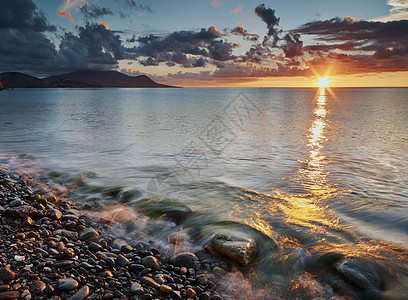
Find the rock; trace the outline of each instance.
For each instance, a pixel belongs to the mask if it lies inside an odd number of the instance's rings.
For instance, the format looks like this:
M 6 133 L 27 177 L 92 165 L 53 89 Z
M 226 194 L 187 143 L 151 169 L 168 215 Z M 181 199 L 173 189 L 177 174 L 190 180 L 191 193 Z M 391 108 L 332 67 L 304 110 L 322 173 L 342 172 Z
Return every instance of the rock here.
M 142 295 L 144 293 L 144 289 L 142 287 L 139 283 L 132 283 L 130 289 L 132 293 L 138 295 Z
M 25 239 L 25 233 L 17 233 L 16 235 L 16 239 L 20 240 L 21 241 Z
M 78 286 L 79 285 L 77 281 L 71 278 L 62 278 L 64 279 L 59 279 L 57 282 L 57 288 L 64 291 L 70 291 L 76 289 Z
M 161 293 L 168 294 L 173 292 L 173 290 L 170 286 L 162 284 L 159 289 Z
M 256 246 L 252 240 L 235 236 L 228 236 L 221 234 L 216 234 L 212 240 L 211 244 L 214 250 L 219 254 L 232 260 L 237 262 L 242 265 L 245 266 L 251 263 L 253 259 L 256 255 Z
M 75 257 L 75 253 L 74 249 L 70 248 L 66 248 L 62 250 L 64 251 L 63 252 L 66 257 L 71 258 Z
M 21 206 L 25 203 L 19 199 L 16 199 L 14 200 L 9 203 L 10 208 L 11 207 L 16 207 Z
M 23 205 L 21 206 L 8 209 L 4 212 L 5 215 L 10 216 L 17 218 L 32 217 L 36 216 L 38 214 L 38 210 L 35 208 L 29 205 Z
M 8 268 L 6 267 L 0 269 L 0 280 L 7 283 L 11 281 L 15 278 L 15 273 Z
M 19 298 L 20 294 L 18 291 L 6 291 L 8 292 L 4 292 L 0 293 L 0 300 L 14 300 Z
M 196 296 L 196 292 L 191 288 L 188 288 L 186 292 L 188 297 L 190 298 L 194 298 Z
M 59 220 L 62 216 L 62 212 L 60 210 L 56 209 L 49 209 L 47 213 L 50 218 L 55 220 Z
M 210 294 L 209 292 L 204 292 L 203 294 L 202 292 L 199 299 L 202 300 L 209 300 L 211 299 Z
M 111 255 L 111 253 L 107 252 L 97 252 L 96 255 L 98 258 L 103 260 L 108 266 L 112 267 L 116 265 L 115 260 Z
M 178 253 L 173 259 L 174 259 L 174 264 L 179 267 L 195 268 L 196 269 L 200 267 L 200 264 L 198 259 L 195 254 L 188 252 Z
M 100 245 L 94 242 L 90 242 L 88 246 L 90 251 L 95 253 L 96 252 L 103 251 L 103 247 Z
M 198 284 L 203 285 L 207 285 L 208 281 L 208 276 L 204 274 L 200 274 L 202 275 L 197 276 L 196 281 Z
M 46 289 L 46 285 L 43 281 L 39 280 L 35 280 L 32 284 L 30 289 L 31 293 L 35 295 L 39 294 Z
M 49 202 L 54 204 L 58 202 L 58 199 L 53 195 L 49 195 L 45 196 L 45 199 Z
M 129 264 L 129 260 L 125 257 L 122 255 L 118 255 L 117 261 L 117 265 L 120 267 L 123 267 Z
M 129 270 L 129 271 L 139 273 L 137 272 L 141 272 L 146 268 L 143 265 L 135 263 L 132 263 L 128 266 Z
M 89 287 L 86 285 L 81 288 L 72 296 L 67 299 L 70 300 L 82 300 L 88 297 L 89 295 Z
M 122 246 L 128 245 L 127 242 L 121 239 L 115 239 L 112 244 L 112 248 L 116 249 L 121 250 Z
M 151 278 L 146 276 L 145 276 L 141 278 L 142 283 L 143 283 L 147 285 L 156 289 L 159 289 L 160 288 L 160 284 L 159 284 Z
M 85 228 L 87 229 L 83 230 L 79 236 L 79 239 L 82 241 L 86 241 L 97 238 L 99 235 L 99 234 L 95 229 L 91 228 Z
M 376 272 L 357 262 L 345 260 L 340 264 L 338 265 L 337 270 L 353 285 L 357 287 L 362 290 L 376 289 L 380 289 L 381 284 L 381 280 L 379 276 Z
M 153 256 L 147 256 L 142 259 L 142 263 L 146 268 L 150 268 L 154 270 L 159 270 L 160 268 L 160 263 L 157 258 L 156 258 Z
M 165 279 L 163 274 L 157 274 L 154 276 L 154 280 L 158 283 L 160 284 L 164 284 L 166 283 L 166 279 Z

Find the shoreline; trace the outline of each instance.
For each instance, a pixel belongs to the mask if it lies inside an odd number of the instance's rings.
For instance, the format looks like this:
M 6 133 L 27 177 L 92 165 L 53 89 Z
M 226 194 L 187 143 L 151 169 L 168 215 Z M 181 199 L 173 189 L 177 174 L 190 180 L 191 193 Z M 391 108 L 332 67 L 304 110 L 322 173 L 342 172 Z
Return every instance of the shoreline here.
M 190 298 L 203 300 L 208 299 L 223 299 L 215 290 L 214 276 L 203 268 L 203 260 L 209 260 L 211 255 L 201 250 L 198 256 L 190 252 L 181 252 L 172 257 L 167 256 L 148 244 L 136 241 L 129 242 L 111 235 L 107 232 L 107 226 L 82 213 L 85 205 L 74 202 L 65 196 L 57 197 L 48 192 L 52 189 L 40 182 L 31 182 L 29 178 L 8 171 L 0 170 L 0 213 L 1 217 L 0 234 L 2 241 L 0 251 L 1 266 L 0 271 L 0 299 L 107 299 L 185 299 Z

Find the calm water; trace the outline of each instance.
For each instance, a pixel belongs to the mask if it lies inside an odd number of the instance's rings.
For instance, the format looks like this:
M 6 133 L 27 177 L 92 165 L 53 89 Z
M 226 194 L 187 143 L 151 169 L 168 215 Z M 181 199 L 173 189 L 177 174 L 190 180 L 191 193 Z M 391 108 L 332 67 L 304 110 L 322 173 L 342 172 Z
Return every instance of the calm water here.
M 257 272 L 256 284 L 287 288 L 294 282 L 313 282 L 319 292 L 311 295 L 334 295 L 317 273 L 304 272 L 307 260 L 332 251 L 373 261 L 402 280 L 388 275 L 388 289 L 404 296 L 407 288 L 408 206 L 408 89 L 401 88 L 298 89 L 89 89 L 15 90 L 0 92 L 0 153 L 10 155 L 28 153 L 37 166 L 51 172 L 55 180 L 67 183 L 83 176 L 84 180 L 72 196 L 84 201 L 99 201 L 104 204 L 117 202 L 109 191 L 117 190 L 126 196 L 126 205 L 132 206 L 136 211 L 154 215 L 188 212 L 188 216 L 169 223 L 153 236 L 165 244 L 168 236 L 183 235 L 183 247 L 191 248 L 203 246 L 212 234 L 218 232 L 236 232 L 257 240 L 262 250 L 254 266 Z M 268 238 L 279 243 L 280 254 L 268 250 Z

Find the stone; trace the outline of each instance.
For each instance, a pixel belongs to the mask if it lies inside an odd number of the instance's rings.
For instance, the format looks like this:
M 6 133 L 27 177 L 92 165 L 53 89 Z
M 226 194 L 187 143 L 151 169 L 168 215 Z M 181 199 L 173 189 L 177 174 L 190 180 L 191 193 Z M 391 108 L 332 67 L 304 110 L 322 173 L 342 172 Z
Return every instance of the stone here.
M 57 282 L 57 288 L 64 291 L 70 291 L 76 289 L 79 285 L 77 281 L 71 278 L 62 278 L 64 279 L 59 279 Z
M 207 285 L 208 281 L 208 276 L 204 274 L 199 274 L 201 275 L 197 276 L 196 281 L 198 284 L 203 285 Z
M 18 291 L 6 291 L 8 292 L 4 292 L 0 293 L 0 300 L 14 300 L 19 298 L 20 294 Z
M 157 274 L 154 276 L 154 280 L 158 283 L 161 284 L 165 284 L 166 282 L 166 278 L 165 280 L 164 274 Z
M 75 257 L 75 253 L 74 249 L 70 248 L 65 248 L 63 251 L 64 255 L 69 258 L 71 258 Z
M 20 241 L 24 240 L 26 236 L 25 237 L 25 233 L 17 233 L 16 235 L 16 239 L 20 240 Z
M 186 292 L 188 297 L 190 298 L 194 298 L 196 296 L 196 292 L 191 288 L 188 288 Z
M 15 273 L 8 268 L 6 267 L 0 269 L 0 280 L 1 280 L 6 283 L 10 282 L 11 281 L 15 278 Z
M 131 293 L 137 295 L 142 295 L 144 293 L 144 289 L 142 287 L 139 283 L 132 283 L 130 289 Z
M 115 239 L 112 244 L 112 248 L 115 249 L 121 250 L 122 247 L 126 245 L 128 245 L 127 242 L 121 239 Z
M 200 264 L 198 259 L 195 254 L 194 254 L 190 252 L 183 252 L 178 254 L 172 259 L 174 260 L 174 264 L 179 267 L 193 268 L 197 268 L 196 269 L 200 267 Z
M 145 276 L 141 278 L 142 283 L 143 283 L 147 285 L 156 289 L 159 289 L 160 288 L 160 284 L 159 284 L 151 278 L 146 276 Z
M 153 256 L 147 256 L 142 259 L 142 263 L 146 268 L 150 268 L 154 270 L 159 270 L 160 268 L 160 263 L 157 258 L 156 258 Z
M 89 288 L 86 284 L 85 286 L 81 287 L 75 294 L 68 298 L 68 300 L 82 300 L 88 297 L 89 295 Z
M 117 265 L 120 267 L 123 267 L 129 264 L 129 260 L 125 257 L 122 255 L 118 255 L 117 261 Z
M 256 248 L 255 244 L 251 239 L 234 236 L 228 236 L 221 234 L 216 234 L 212 240 L 211 244 L 214 250 L 219 254 L 233 261 L 235 261 L 244 266 L 250 264 L 256 255 Z
M 199 300 L 210 300 L 211 298 L 210 293 L 208 292 L 203 292 L 205 293 L 201 293 Z
M 82 241 L 86 241 L 94 239 L 98 237 L 99 235 L 99 233 L 93 228 L 87 228 L 81 232 L 79 236 L 79 239 Z
M 58 200 L 55 196 L 51 194 L 52 195 L 46 195 L 45 198 L 47 201 L 54 204 L 58 202 Z
M 29 205 L 23 205 L 21 206 L 8 209 L 4 212 L 5 215 L 10 216 L 17 218 L 33 217 L 37 215 L 38 214 L 38 210 L 35 208 Z
M 146 268 L 143 265 L 135 263 L 132 263 L 128 266 L 129 270 L 129 271 L 139 273 L 137 272 L 141 272 Z
M 95 253 L 96 252 L 103 251 L 103 247 L 100 245 L 94 242 L 90 242 L 88 246 L 88 247 L 90 251 Z
M 62 216 L 62 212 L 60 210 L 56 209 L 49 209 L 47 213 L 50 218 L 54 220 L 59 220 Z
M 373 270 L 355 261 L 344 260 L 341 264 L 338 265 L 337 270 L 353 285 L 357 287 L 362 290 L 376 289 L 380 289 L 381 284 L 381 280 L 378 274 Z
M 32 284 L 30 288 L 31 293 L 35 295 L 39 294 L 46 289 L 46 285 L 43 281 L 39 280 L 35 280 Z
M 16 207 L 20 206 L 24 204 L 24 202 L 19 199 L 16 199 L 12 201 L 9 203 L 10 208 L 11 207 Z
M 162 284 L 159 289 L 161 293 L 168 294 L 173 292 L 173 290 L 170 286 Z

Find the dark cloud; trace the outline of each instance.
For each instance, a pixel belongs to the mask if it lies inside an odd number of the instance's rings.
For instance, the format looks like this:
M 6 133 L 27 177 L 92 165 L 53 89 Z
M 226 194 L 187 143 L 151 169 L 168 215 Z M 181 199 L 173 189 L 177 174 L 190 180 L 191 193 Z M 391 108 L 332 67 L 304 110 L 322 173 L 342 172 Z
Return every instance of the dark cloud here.
M 224 61 L 236 58 L 231 54 L 235 44 L 218 39 L 224 36 L 213 25 L 207 29 L 202 28 L 200 31 L 177 31 L 164 36 L 152 35 L 142 36 L 137 39 L 139 46 L 125 49 L 135 58 L 142 57 L 139 62 L 143 65 L 157 65 L 161 63 L 165 63 L 170 66 L 177 64 L 186 67 L 203 67 L 207 63 L 214 61 Z
M 256 7 L 254 11 L 256 15 L 262 19 L 267 25 L 268 31 L 267 35 L 265 38 L 264 43 L 266 43 L 269 38 L 272 37 L 273 39 L 273 45 L 277 45 L 276 44 L 279 39 L 278 35 L 280 31 L 275 27 L 279 25 L 280 18 L 276 17 L 275 14 L 275 10 L 270 8 L 265 8 L 265 4 L 261 4 Z
M 254 42 L 258 41 L 260 35 L 248 33 L 248 31 L 244 29 L 242 24 L 239 25 L 230 30 L 227 30 L 227 32 L 233 35 L 241 36 L 246 40 L 254 41 Z
M 97 19 L 103 17 L 107 15 L 113 15 L 113 11 L 105 7 L 101 7 L 97 5 L 93 5 L 85 4 L 83 6 L 79 7 L 80 11 L 83 13 L 84 17 L 86 20 L 93 19 Z
M 404 20 L 387 22 L 375 22 L 355 19 L 348 17 L 344 18 L 334 18 L 329 20 L 309 22 L 292 31 L 300 34 L 317 36 L 317 40 L 324 42 L 319 44 L 306 46 L 303 50 L 313 55 L 317 55 L 323 57 L 328 61 L 342 63 L 341 67 L 335 67 L 345 73 L 375 72 L 401 70 L 408 70 L 408 20 Z M 344 53 L 337 53 L 338 49 Z
M 303 43 L 300 39 L 300 35 L 295 33 L 296 34 L 286 34 L 283 39 L 285 43 L 282 47 L 282 49 L 285 55 L 285 57 L 290 58 L 294 58 L 294 57 L 303 55 L 302 49 L 303 45 Z
M 132 11 L 135 10 L 141 12 L 146 12 L 151 13 L 153 12 L 150 5 L 142 4 L 138 3 L 134 0 L 116 0 L 120 5 L 120 7 L 125 7 L 125 9 L 120 9 L 119 8 L 118 13 L 120 17 L 125 18 L 130 16 Z
M 101 69 L 110 68 L 118 64 L 118 60 L 126 58 L 126 54 L 122 46 L 122 42 L 119 36 L 112 31 L 107 29 L 102 25 L 98 24 L 87 23 L 86 26 L 78 28 L 78 36 L 71 33 L 66 33 L 60 43 L 59 59 L 63 65 L 80 67 L 82 65 L 81 69 L 91 67 Z
M 5 28 L 23 30 L 28 30 L 36 32 L 50 31 L 54 31 L 56 29 L 55 26 L 50 26 L 47 21 L 43 13 L 37 9 L 36 5 L 30 0 L 15 0 L 11 1 L 5 0 L 0 0 L 0 28 Z

